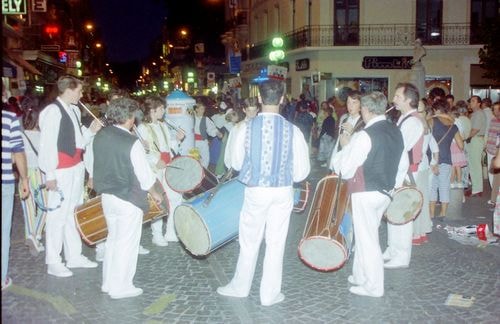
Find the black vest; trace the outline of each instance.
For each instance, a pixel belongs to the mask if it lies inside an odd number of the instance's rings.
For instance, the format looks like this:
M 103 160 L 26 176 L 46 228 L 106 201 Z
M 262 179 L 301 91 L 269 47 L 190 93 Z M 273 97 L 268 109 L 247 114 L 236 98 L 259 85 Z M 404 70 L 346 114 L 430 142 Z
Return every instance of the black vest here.
M 141 189 L 139 182 L 134 172 L 133 166 L 130 157 L 132 147 L 137 140 L 137 137 L 121 129 L 114 126 L 110 126 L 101 129 L 95 136 L 93 144 L 94 158 L 94 171 L 93 178 L 95 191 L 100 194 L 103 193 L 112 194 L 126 201 L 130 202 L 147 213 L 149 209 L 147 197 L 147 192 Z
M 365 129 L 371 140 L 372 147 L 363 165 L 358 168 L 354 177 L 349 182 L 350 192 L 377 191 L 391 191 L 394 187 L 399 164 L 404 147 L 402 135 L 399 129 L 393 124 L 385 120 L 377 122 Z
M 54 104 L 57 105 L 60 111 L 61 115 L 60 125 L 57 144 L 58 152 L 62 152 L 67 154 L 70 156 L 74 156 L 76 151 L 76 147 L 75 132 L 74 128 L 73 123 L 68 113 L 61 103 L 57 100 L 55 100 Z

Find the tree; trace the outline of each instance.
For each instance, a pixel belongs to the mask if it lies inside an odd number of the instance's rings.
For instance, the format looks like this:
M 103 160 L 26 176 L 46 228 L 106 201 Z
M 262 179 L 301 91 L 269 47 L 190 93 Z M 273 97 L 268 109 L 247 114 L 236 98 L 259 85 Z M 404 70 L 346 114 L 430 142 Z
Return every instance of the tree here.
M 484 46 L 479 51 L 479 55 L 481 67 L 488 71 L 482 76 L 484 77 L 492 79 L 500 83 L 500 42 L 497 35 L 500 35 L 500 17 L 496 19 L 483 30 L 483 36 Z

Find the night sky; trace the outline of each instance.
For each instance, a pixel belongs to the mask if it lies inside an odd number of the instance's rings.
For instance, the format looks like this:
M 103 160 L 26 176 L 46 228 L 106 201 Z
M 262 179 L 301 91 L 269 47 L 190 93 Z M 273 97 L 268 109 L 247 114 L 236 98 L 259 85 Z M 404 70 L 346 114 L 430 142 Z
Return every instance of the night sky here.
M 127 86 L 136 79 L 140 71 L 140 63 L 150 56 L 151 44 L 161 36 L 162 27 L 166 21 L 169 34 L 177 32 L 182 27 L 186 27 L 193 35 L 193 42 L 204 41 L 206 54 L 215 57 L 223 57 L 224 49 L 220 41 L 220 36 L 224 31 L 224 0 L 91 0 L 96 25 L 102 35 L 106 49 L 107 57 L 115 72 L 123 83 Z

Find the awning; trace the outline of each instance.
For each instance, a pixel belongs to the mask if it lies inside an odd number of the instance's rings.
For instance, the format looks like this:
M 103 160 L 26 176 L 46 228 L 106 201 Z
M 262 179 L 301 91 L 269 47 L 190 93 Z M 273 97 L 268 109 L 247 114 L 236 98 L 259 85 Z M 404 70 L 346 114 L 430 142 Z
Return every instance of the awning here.
M 10 51 L 4 51 L 4 52 L 13 62 L 29 72 L 33 74 L 39 75 L 43 74 L 34 66 L 28 62 L 23 58 L 21 53 L 18 53 Z

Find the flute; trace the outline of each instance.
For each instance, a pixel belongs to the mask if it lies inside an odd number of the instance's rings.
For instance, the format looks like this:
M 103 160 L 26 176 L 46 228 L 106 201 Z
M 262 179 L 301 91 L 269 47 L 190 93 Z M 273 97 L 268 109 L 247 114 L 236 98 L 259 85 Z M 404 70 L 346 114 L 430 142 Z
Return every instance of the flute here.
M 386 110 L 385 114 L 389 113 L 391 111 L 397 107 L 394 105 L 392 106 L 388 109 Z
M 92 111 L 88 108 L 80 101 L 78 101 L 78 104 L 82 106 L 95 120 L 97 120 L 102 127 L 105 127 L 104 123 L 92 113 Z

